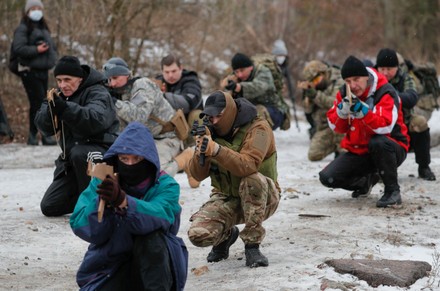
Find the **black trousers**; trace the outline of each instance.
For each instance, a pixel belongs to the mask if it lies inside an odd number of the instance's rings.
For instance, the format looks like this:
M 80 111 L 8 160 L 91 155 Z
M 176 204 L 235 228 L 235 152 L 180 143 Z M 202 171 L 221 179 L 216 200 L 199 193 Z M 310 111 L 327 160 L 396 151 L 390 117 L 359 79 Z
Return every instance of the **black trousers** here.
M 47 190 L 40 204 L 41 211 L 46 216 L 59 216 L 73 212 L 75 206 L 79 196 L 84 189 L 86 189 L 90 181 L 90 177 L 87 174 L 87 159 L 90 152 L 98 152 L 103 155 L 108 148 L 100 145 L 87 144 L 85 145 L 75 145 L 72 149 L 64 161 L 60 156 L 55 162 L 56 167 L 54 173 L 54 177 L 53 181 Z
M 48 71 L 38 71 L 33 70 L 21 72 L 21 77 L 23 85 L 25 89 L 30 106 L 29 111 L 29 131 L 31 135 L 36 135 L 38 131 L 34 123 L 35 116 L 45 98 L 48 87 Z
M 385 136 L 381 135 L 377 135 L 372 137 L 369 143 L 369 153 L 364 155 L 358 155 L 350 152 L 342 153 L 319 173 L 320 180 L 323 185 L 330 188 L 340 188 L 348 190 L 356 190 L 363 189 L 369 182 L 369 175 L 375 173 L 379 174 L 385 186 L 385 193 L 400 189 L 398 182 L 397 168 L 402 164 L 406 157 L 406 151 L 399 145 Z
M 163 232 L 160 230 L 147 235 L 140 236 L 136 236 L 132 253 L 131 259 L 122 265 L 119 269 L 99 290 L 103 291 L 118 290 L 122 291 L 141 290 L 171 290 L 175 289 L 172 272 L 169 254 Z
M 430 152 L 430 134 L 429 129 L 419 133 L 415 132 L 409 132 L 410 140 L 410 146 L 414 151 L 416 163 L 421 167 L 428 167 L 431 161 Z

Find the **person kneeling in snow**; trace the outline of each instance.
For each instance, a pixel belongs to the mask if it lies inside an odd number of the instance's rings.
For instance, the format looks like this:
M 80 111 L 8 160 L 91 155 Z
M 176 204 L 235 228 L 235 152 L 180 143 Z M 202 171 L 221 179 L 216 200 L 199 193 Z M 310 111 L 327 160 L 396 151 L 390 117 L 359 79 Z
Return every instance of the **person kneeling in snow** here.
M 70 219 L 71 228 L 75 234 L 90 244 L 77 274 L 77 282 L 82 290 L 157 290 L 183 290 L 187 276 L 188 254 L 183 240 L 177 236 L 180 224 L 181 207 L 179 203 L 180 188 L 174 178 L 160 170 L 158 154 L 152 135 L 145 126 L 137 122 L 132 122 L 124 130 L 105 154 L 104 160 L 108 165 L 113 165 L 116 175 L 107 175 L 103 181 L 95 177 L 81 194 Z M 106 204 L 102 222 L 98 222 L 98 205 L 101 198 Z

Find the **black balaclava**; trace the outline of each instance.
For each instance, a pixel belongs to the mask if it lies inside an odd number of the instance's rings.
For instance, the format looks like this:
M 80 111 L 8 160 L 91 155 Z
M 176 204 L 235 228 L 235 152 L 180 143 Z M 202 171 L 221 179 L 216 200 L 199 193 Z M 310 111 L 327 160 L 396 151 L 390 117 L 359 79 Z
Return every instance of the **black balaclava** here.
M 151 163 L 145 159 L 137 163 L 132 165 L 128 165 L 118 160 L 117 161 L 117 167 L 120 181 L 124 184 L 131 186 L 135 186 L 139 184 L 148 178 L 154 177 L 156 170 L 155 166 Z

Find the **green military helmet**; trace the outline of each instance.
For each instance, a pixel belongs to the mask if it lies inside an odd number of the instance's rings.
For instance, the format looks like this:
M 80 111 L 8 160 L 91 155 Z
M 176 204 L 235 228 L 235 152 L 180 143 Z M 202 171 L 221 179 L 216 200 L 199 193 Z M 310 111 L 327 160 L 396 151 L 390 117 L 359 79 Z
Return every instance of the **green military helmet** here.
M 325 72 L 327 72 L 329 68 L 326 64 L 320 61 L 316 60 L 311 60 L 313 61 L 308 62 L 305 67 L 302 73 L 304 80 L 311 81 L 319 74 Z

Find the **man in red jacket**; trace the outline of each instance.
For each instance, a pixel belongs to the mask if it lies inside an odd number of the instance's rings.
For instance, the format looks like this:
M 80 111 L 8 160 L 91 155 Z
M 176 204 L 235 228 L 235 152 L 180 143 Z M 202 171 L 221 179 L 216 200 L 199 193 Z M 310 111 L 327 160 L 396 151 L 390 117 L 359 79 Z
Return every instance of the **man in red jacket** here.
M 384 194 L 376 203 L 376 207 L 384 207 L 401 204 L 402 202 L 398 181 L 397 168 L 402 164 L 406 157 L 409 145 L 409 137 L 403 119 L 400 100 L 395 90 L 387 81 L 385 77 L 372 68 L 366 68 L 360 60 L 350 55 L 346 60 L 341 70 L 342 77 L 346 83 L 337 94 L 332 108 L 326 113 L 330 127 L 336 132 L 346 134 L 340 145 L 349 151 L 341 154 L 319 173 L 321 183 L 326 187 L 335 188 L 341 188 L 353 191 L 352 198 L 368 195 L 372 188 L 381 178 L 385 186 Z M 351 97 L 346 91 L 351 91 Z

